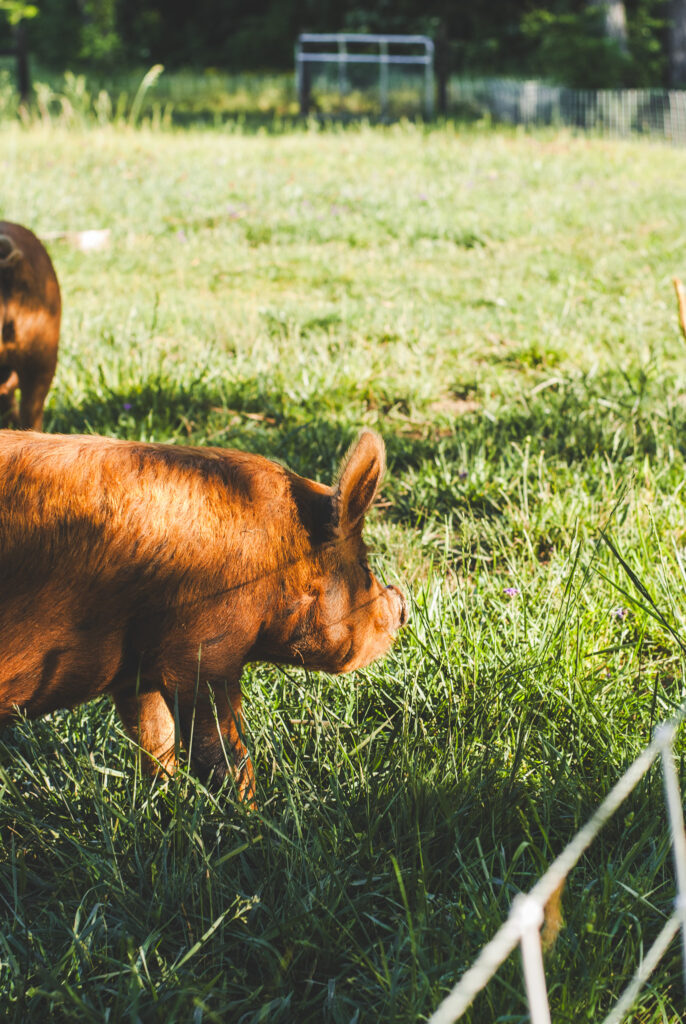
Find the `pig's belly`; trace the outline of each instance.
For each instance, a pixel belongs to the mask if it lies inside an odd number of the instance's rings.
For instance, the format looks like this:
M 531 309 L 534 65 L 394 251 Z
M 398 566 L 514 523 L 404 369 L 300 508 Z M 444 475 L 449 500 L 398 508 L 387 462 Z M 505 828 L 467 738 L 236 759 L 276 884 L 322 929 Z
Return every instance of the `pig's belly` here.
M 0 720 L 7 718 L 17 706 L 33 718 L 59 708 L 74 706 L 108 690 L 115 682 L 123 667 L 124 629 L 102 623 L 98 628 L 85 631 L 72 621 L 59 602 L 50 610 L 26 609 L 16 605 L 0 596 Z

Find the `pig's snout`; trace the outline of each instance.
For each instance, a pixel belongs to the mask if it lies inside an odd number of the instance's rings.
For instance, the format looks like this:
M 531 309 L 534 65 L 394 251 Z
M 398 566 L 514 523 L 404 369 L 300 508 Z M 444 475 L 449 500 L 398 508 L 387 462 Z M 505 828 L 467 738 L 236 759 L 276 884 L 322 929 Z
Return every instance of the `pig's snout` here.
M 390 585 L 386 588 L 397 604 L 398 608 L 399 628 L 403 626 L 408 622 L 409 614 L 406 600 L 402 592 L 395 585 Z

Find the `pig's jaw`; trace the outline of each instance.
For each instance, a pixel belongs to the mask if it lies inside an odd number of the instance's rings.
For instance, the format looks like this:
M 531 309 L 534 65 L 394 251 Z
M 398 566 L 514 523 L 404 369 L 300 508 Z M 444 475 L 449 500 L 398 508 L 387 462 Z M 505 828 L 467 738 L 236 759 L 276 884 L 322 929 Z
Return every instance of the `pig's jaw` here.
M 339 643 L 326 642 L 329 631 L 325 622 L 320 624 L 319 633 L 321 646 L 318 652 L 312 651 L 309 658 L 304 656 L 302 666 L 337 674 L 352 672 L 367 665 L 386 654 L 392 645 L 399 629 L 407 622 L 408 616 L 406 601 L 401 591 L 396 586 L 380 587 L 378 591 L 365 605 L 369 612 L 363 616 L 354 613 L 342 625 L 346 627 L 344 637 L 339 638 Z
M 408 618 L 407 605 L 403 594 L 397 587 L 388 586 L 378 595 L 377 602 L 383 601 L 385 605 L 385 615 L 381 621 L 377 622 L 374 630 L 367 636 L 362 636 L 360 643 L 354 644 L 351 656 L 342 666 L 335 669 L 335 673 L 347 673 L 363 667 L 386 654 L 392 645 L 399 629 L 406 624 Z
M 321 608 L 314 594 L 302 595 L 289 603 L 289 613 L 275 615 L 269 626 L 265 625 L 257 642 L 246 661 L 268 661 L 336 674 L 354 671 L 385 655 L 391 646 L 399 629 L 408 621 L 407 604 L 401 591 L 395 586 L 382 587 L 376 580 L 377 593 L 365 595 L 358 605 L 346 615 L 329 617 L 333 609 Z

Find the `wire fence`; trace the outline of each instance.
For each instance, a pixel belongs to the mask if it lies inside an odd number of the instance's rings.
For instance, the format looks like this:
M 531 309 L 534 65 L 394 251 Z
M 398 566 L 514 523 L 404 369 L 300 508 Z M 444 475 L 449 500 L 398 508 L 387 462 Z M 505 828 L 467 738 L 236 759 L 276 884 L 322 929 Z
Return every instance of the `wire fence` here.
M 580 90 L 551 85 L 538 81 L 522 81 L 500 78 L 453 78 L 449 80 L 447 100 L 448 113 L 471 117 L 490 116 L 494 121 L 527 126 L 564 126 L 608 136 L 642 135 L 664 139 L 680 145 L 686 144 L 686 91 L 646 89 L 638 90 Z
M 534 127 L 568 127 L 585 132 L 614 137 L 642 136 L 686 145 L 686 90 L 640 89 L 583 90 L 554 85 L 538 80 L 522 80 L 500 77 L 465 77 L 435 73 L 433 41 L 423 36 L 366 35 L 344 34 L 317 35 L 303 34 L 298 39 L 295 52 L 297 89 L 302 113 L 313 112 L 329 116 L 380 118 L 384 120 L 422 116 L 431 120 L 435 108 L 443 115 L 470 120 L 488 117 L 495 122 Z M 392 47 L 404 48 L 402 53 L 388 50 Z M 437 87 L 438 103 L 434 104 L 434 92 Z
M 593 134 L 611 137 L 641 136 L 686 146 L 686 91 L 649 89 L 637 90 L 581 90 L 552 85 L 534 80 L 528 81 L 500 78 L 464 78 L 452 76 L 447 83 L 444 102 L 439 103 L 439 109 L 449 116 L 470 120 L 488 117 L 494 122 L 533 127 L 566 127 Z M 431 116 L 433 102 L 424 64 L 400 66 L 387 57 L 385 64 L 377 56 L 365 63 L 353 63 L 354 55 L 347 54 L 348 62 L 342 64 L 337 55 L 298 53 L 298 85 L 301 108 L 335 116 L 365 116 L 393 119 L 405 116 Z
M 602 1024 L 620 1024 L 632 1007 L 642 987 L 669 947 L 677 932 L 681 929 L 684 979 L 684 988 L 686 994 L 686 838 L 680 787 L 674 759 L 673 745 L 679 727 L 686 717 L 686 705 L 674 719 L 656 728 L 653 740 L 627 769 L 585 825 L 574 837 L 530 891 L 515 898 L 509 916 L 429 1019 L 428 1024 L 452 1024 L 460 1018 L 517 945 L 521 947 L 525 986 L 532 1024 L 550 1024 L 551 1018 L 544 968 L 541 933 L 546 903 L 558 892 L 568 874 L 603 827 L 615 813 L 658 757 L 662 759 L 662 770 L 674 860 L 677 892 L 674 910 L 638 966 L 630 983 Z

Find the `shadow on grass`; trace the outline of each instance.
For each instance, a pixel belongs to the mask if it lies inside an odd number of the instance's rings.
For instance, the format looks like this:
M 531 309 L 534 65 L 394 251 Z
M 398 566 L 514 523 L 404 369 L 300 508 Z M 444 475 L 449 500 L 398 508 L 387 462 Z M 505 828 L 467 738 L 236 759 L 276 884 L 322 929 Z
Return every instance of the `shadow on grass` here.
M 314 123 L 322 130 L 333 129 L 340 131 L 346 129 L 359 130 L 361 125 L 382 128 L 400 121 L 412 123 L 428 132 L 434 130 L 445 130 L 446 126 L 459 130 L 474 124 L 482 115 L 466 105 L 452 117 L 428 121 L 420 112 L 401 113 L 394 117 L 383 116 L 372 110 L 353 112 L 326 113 L 314 110 L 308 117 L 291 113 L 281 113 L 277 110 L 216 111 L 212 108 L 187 110 L 177 106 L 172 108 L 170 118 L 172 125 L 180 128 L 213 127 L 238 131 L 242 134 L 265 134 L 272 135 L 291 134 L 295 131 L 310 131 Z M 143 116 L 155 117 L 151 106 L 143 111 Z
M 673 474 L 675 487 L 682 472 L 686 443 L 686 407 L 676 399 L 665 401 L 665 382 L 645 377 L 633 382 L 617 372 L 597 377 L 581 377 L 551 386 L 538 393 L 505 400 L 493 412 L 475 411 L 451 419 L 443 414 L 423 419 L 421 413 L 385 418 L 375 409 L 372 423 L 385 437 L 389 470 L 384 489 L 385 519 L 413 529 L 428 523 L 440 524 L 453 516 L 504 523 L 522 501 L 522 487 L 527 488 L 530 512 L 546 498 L 539 485 L 542 471 L 551 490 L 584 489 L 590 492 L 610 486 L 606 465 L 622 466 L 624 475 L 647 460 L 659 460 L 660 473 Z M 295 399 L 278 373 L 230 380 L 203 375 L 189 380 L 155 376 L 121 387 L 93 386 L 77 404 L 69 405 L 59 396 L 46 412 L 46 429 L 51 432 L 97 433 L 122 438 L 238 448 L 274 458 L 304 476 L 331 483 L 344 452 L 371 415 L 365 399 L 341 390 L 311 392 L 300 401 Z M 556 544 L 556 525 L 548 523 L 534 542 L 545 556 Z
M 12 841 L 1 861 L 4 979 L 16 1013 L 7 1020 L 37 1019 L 39 1011 L 109 1013 L 125 1020 L 135 1010 L 142 1019 L 186 1020 L 199 999 L 209 1012 L 253 1023 L 260 1019 L 347 1022 L 357 1016 L 400 1023 L 429 1014 L 504 919 L 515 893 L 529 888 L 573 832 L 587 809 L 575 802 L 573 773 L 563 770 L 549 787 L 509 770 L 495 748 L 479 750 L 458 777 L 449 747 L 418 731 L 408 746 L 401 723 L 370 738 L 357 784 L 329 769 L 319 800 L 309 796 L 315 749 L 300 750 L 291 773 L 280 778 L 278 793 L 263 812 L 247 816 L 224 797 L 213 805 L 186 779 L 152 795 L 143 782 L 134 808 L 131 781 L 92 771 L 109 739 L 98 729 L 94 762 L 79 737 L 81 719 L 98 708 L 94 706 L 73 716 L 73 739 L 52 756 L 53 726 L 47 720 L 17 729 L 17 750 L 33 780 L 24 798 L 20 795 L 22 767 L 3 736 L 0 766 L 10 781 L 2 817 L 11 824 Z M 671 892 L 663 891 L 669 845 L 648 849 L 649 869 L 636 853 L 637 844 L 665 828 L 663 807 L 644 785 L 624 808 L 629 819 L 616 823 L 565 896 L 568 925 L 547 975 L 553 999 L 579 1012 L 604 1003 L 594 986 L 597 963 L 602 961 L 606 975 L 626 976 L 627 943 L 639 959 L 641 943 L 650 937 L 655 920 L 642 928 L 628 918 L 638 892 L 649 886 L 652 902 L 668 912 Z M 482 1024 L 504 1010 L 526 1012 L 519 961 L 511 959 L 467 1019 Z M 127 754 L 114 768 L 127 774 L 133 770 Z M 258 781 L 269 779 L 267 760 L 259 764 Z M 560 834 L 550 830 L 554 820 L 563 823 Z M 602 763 L 604 749 L 591 752 Z
M 248 450 L 285 462 L 296 471 L 306 475 L 322 474 L 324 478 L 332 476 L 341 453 L 355 436 L 356 428 L 336 417 L 323 418 L 315 403 L 299 407 L 286 399 L 282 391 L 259 378 L 226 383 L 201 379 L 186 381 L 150 378 L 131 387 L 115 388 L 102 386 L 90 392 L 77 404 L 69 405 L 60 399 L 45 411 L 45 428 L 50 433 L 93 433 L 125 439 L 167 441 L 179 444 L 208 445 Z
M 60 721 L 61 749 L 52 761 L 50 722 L 2 738 L 3 822 L 10 837 L 0 860 L 3 929 L 0 984 L 15 999 L 8 1019 L 65 1018 L 90 1018 L 188 1020 L 200 1004 L 221 1019 L 288 1021 L 413 1020 L 428 1013 L 503 920 L 514 892 L 530 887 L 622 770 L 600 713 L 582 721 L 563 678 L 555 703 L 555 662 L 482 673 L 467 688 L 455 649 L 452 661 L 423 664 L 413 707 L 372 685 L 354 695 L 361 714 L 342 746 L 332 741 L 322 756 L 322 737 L 308 724 L 289 736 L 282 707 L 289 698 L 292 720 L 304 720 L 295 686 L 280 703 L 270 751 L 260 743 L 255 761 L 265 809 L 252 823 L 223 800 L 215 805 L 190 784 L 183 801 L 144 793 L 134 808 L 129 775 L 133 758 L 108 735 L 108 715 L 88 733 L 87 722 L 99 717 L 95 704 Z M 626 384 L 617 376 L 575 381 L 502 406 L 492 417 L 473 412 L 435 432 L 435 421 L 417 431 L 405 421 L 377 421 L 389 448 L 391 516 L 411 526 L 421 514 L 440 516 L 461 506 L 481 515 L 499 515 L 524 474 L 535 472 L 532 451 L 577 474 L 593 458 L 636 464 L 671 445 L 684 456 L 686 417 L 680 405 L 663 402 L 652 384 L 629 401 Z M 339 394 L 319 394 L 297 404 L 274 379 L 252 378 L 223 385 L 203 378 L 183 382 L 151 378 L 127 387 L 94 389 L 76 406 L 57 400 L 47 415 L 48 430 L 245 447 L 282 460 L 299 472 L 328 480 L 365 414 Z M 660 787 L 641 786 L 590 852 L 565 901 L 569 925 L 560 945 L 573 966 L 553 961 L 549 985 L 571 1020 L 607 1008 L 608 994 L 597 984 L 596 973 L 626 977 L 630 953 L 635 967 L 645 937 L 634 908 L 646 892 L 661 914 L 672 900 Z M 514 958 L 472 1013 L 474 1022 L 495 1019 L 504 1004 L 525 1015 L 519 967 Z M 121 778 L 93 768 L 103 754 Z M 35 764 L 30 789 L 21 787 Z

